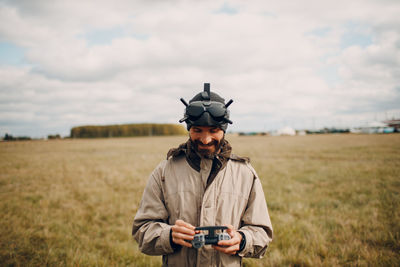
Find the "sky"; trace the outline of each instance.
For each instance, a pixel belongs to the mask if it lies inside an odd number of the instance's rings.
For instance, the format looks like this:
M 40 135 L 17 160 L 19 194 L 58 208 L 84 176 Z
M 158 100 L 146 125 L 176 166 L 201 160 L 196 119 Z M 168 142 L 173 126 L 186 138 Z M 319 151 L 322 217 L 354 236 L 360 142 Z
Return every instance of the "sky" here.
M 324 127 L 356 127 L 375 120 L 379 121 L 400 116 L 400 0 L 369 0 L 235 1 L 218 1 L 128 0 L 124 1 L 0 0 L 0 137 L 6 133 L 18 136 L 45 137 L 49 134 L 68 136 L 72 127 L 83 125 L 102 125 L 132 123 L 176 123 L 182 118 L 184 107 L 179 100 L 182 96 L 187 101 L 202 90 L 205 82 L 211 83 L 211 90 L 228 100 L 235 100 L 230 107 L 232 125 L 228 126 L 228 131 L 269 131 L 288 126 L 298 129 L 316 129 Z

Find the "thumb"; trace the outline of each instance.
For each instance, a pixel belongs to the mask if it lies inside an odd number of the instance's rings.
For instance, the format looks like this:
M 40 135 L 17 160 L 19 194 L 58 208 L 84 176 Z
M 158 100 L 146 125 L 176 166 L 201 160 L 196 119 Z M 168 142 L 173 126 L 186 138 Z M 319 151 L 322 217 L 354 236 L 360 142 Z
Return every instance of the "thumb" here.
M 228 234 L 232 237 L 234 237 L 235 230 L 233 226 L 228 224 L 225 224 L 227 225 L 223 225 L 229 228 L 226 230 Z

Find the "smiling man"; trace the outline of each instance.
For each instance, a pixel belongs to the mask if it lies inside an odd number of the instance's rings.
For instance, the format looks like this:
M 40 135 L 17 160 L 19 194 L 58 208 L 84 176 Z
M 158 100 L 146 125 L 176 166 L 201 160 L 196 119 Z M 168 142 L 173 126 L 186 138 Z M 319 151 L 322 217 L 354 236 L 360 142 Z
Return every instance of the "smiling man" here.
M 220 128 L 213 126 L 212 127 L 208 126 L 192 126 L 189 131 L 190 133 L 190 137 L 195 146 L 196 151 L 202 156 L 207 157 L 213 156 L 219 147 L 224 136 L 224 132 Z
M 241 266 L 242 257 L 260 258 L 264 255 L 269 243 L 272 239 L 272 228 L 261 183 L 248 158 L 240 157 L 231 153 L 232 149 L 229 143 L 224 138 L 228 123 L 233 123 L 229 118 L 228 106 L 234 101 L 231 100 L 225 104 L 225 100 L 217 94 L 210 91 L 210 86 L 206 83 L 203 91 L 192 98 L 188 103 L 181 99 L 186 107 L 184 117 L 179 122 L 186 122 L 189 133 L 189 141 L 169 151 L 166 159 L 158 165 L 151 175 L 144 191 L 141 203 L 134 219 L 132 233 L 137 241 L 142 252 L 149 255 L 163 255 L 163 266 Z M 221 240 L 213 246 L 206 245 L 198 249 L 193 248 L 191 242 L 198 231 L 194 228 L 201 226 L 228 226 L 227 232 L 230 236 L 230 240 Z

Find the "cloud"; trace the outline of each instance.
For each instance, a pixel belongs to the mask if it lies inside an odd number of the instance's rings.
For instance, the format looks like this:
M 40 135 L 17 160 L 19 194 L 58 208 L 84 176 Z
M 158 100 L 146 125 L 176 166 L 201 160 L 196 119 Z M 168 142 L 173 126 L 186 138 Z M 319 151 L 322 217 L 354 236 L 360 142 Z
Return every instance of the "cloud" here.
M 300 3 L 292 2 L 260 1 L 249 4 L 238 1 L 206 1 L 189 3 L 180 1 L 120 1 L 117 5 L 108 1 L 89 2 L 45 1 L 3 1 L 0 5 L 0 41 L 19 48 L 23 64 L 13 63 L 0 59 L 0 134 L 9 131 L 21 134 L 31 134 L 36 125 L 35 134 L 44 135 L 52 131 L 68 134 L 70 127 L 82 124 L 99 124 L 137 122 L 175 122 L 182 117 L 183 107 L 179 101 L 180 96 L 189 99 L 201 89 L 204 82 L 211 82 L 211 88 L 226 98 L 235 100 L 232 109 L 233 130 L 269 130 L 289 124 L 301 128 L 334 125 L 339 121 L 354 125 L 361 119 L 372 118 L 376 112 L 388 111 L 400 115 L 400 107 L 392 100 L 399 98 L 400 35 L 398 31 L 400 6 L 396 1 L 361 1 L 307 1 Z

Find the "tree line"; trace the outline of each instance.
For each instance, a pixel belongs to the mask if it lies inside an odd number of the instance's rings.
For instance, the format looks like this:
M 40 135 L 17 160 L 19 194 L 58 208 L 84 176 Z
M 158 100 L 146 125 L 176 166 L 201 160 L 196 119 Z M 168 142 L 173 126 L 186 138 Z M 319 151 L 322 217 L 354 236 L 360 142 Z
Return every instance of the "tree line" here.
M 6 133 L 3 139 L 5 141 L 18 141 L 31 140 L 31 138 L 27 136 L 19 136 L 15 137 L 7 133 Z
M 128 124 L 118 125 L 96 126 L 84 126 L 72 127 L 70 137 L 73 138 L 96 138 L 119 137 L 144 136 L 152 136 L 175 135 L 186 135 L 187 133 L 186 129 L 182 125 L 174 124 L 153 124 L 146 123 L 142 124 Z

